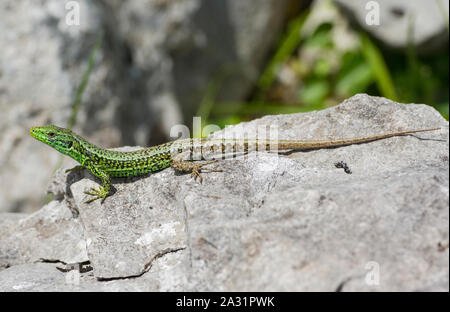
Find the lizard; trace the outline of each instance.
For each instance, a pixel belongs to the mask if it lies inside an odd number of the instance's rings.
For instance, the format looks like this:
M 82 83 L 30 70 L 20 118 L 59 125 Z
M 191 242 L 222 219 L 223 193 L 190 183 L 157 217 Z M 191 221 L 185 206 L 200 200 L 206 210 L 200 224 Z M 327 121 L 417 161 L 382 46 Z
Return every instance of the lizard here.
M 30 128 L 30 135 L 40 141 L 49 145 L 61 153 L 71 157 L 80 164 L 65 171 L 67 172 L 87 169 L 102 181 L 102 185 L 98 189 L 92 188 L 84 193 L 91 196 L 87 203 L 100 199 L 102 204 L 110 193 L 112 189 L 111 178 L 122 177 L 134 177 L 162 170 L 168 167 L 172 167 L 178 171 L 191 174 L 195 181 L 198 177 L 202 183 L 201 171 L 218 172 L 222 170 L 206 168 L 204 167 L 218 160 L 215 159 L 200 163 L 191 161 L 199 157 L 194 155 L 200 155 L 201 159 L 208 159 L 207 155 L 215 157 L 225 155 L 226 151 L 231 149 L 230 154 L 235 155 L 239 153 L 245 154 L 251 151 L 268 151 L 275 150 L 279 151 L 298 150 L 338 147 L 369 142 L 387 138 L 420 132 L 440 130 L 442 128 L 431 128 L 399 131 L 362 137 L 331 140 L 281 140 L 247 139 L 190 138 L 177 140 L 159 145 L 134 151 L 115 151 L 101 148 L 89 142 L 70 130 L 52 125 Z

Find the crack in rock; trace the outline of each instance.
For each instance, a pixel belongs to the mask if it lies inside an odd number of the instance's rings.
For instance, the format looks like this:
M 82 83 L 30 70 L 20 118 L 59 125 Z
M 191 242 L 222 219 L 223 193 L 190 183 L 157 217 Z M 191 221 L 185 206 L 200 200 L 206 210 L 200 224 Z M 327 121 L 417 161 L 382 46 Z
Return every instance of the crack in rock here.
M 158 253 L 153 257 L 150 260 L 144 267 L 144 270 L 138 274 L 125 276 L 117 277 L 110 277 L 106 278 L 98 277 L 97 280 L 107 282 L 105 281 L 122 280 L 127 279 L 136 278 L 140 277 L 146 273 L 150 270 L 154 261 L 160 258 L 161 258 L 167 254 L 171 253 L 175 253 L 181 250 L 187 249 L 185 248 L 187 247 L 183 247 L 181 248 L 171 249 L 167 249 L 162 251 Z

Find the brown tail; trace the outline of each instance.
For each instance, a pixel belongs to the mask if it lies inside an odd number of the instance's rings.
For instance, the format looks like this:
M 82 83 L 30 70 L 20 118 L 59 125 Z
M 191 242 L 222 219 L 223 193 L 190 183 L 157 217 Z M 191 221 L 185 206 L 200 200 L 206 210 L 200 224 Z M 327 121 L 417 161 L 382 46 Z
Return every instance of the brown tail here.
M 382 139 L 409 134 L 420 132 L 440 130 L 442 128 L 429 128 L 425 129 L 413 130 L 408 130 L 376 135 L 356 138 L 333 140 L 304 141 L 300 141 L 282 140 L 278 141 L 278 150 L 301 149 L 310 149 L 328 147 L 336 147 L 369 142 Z

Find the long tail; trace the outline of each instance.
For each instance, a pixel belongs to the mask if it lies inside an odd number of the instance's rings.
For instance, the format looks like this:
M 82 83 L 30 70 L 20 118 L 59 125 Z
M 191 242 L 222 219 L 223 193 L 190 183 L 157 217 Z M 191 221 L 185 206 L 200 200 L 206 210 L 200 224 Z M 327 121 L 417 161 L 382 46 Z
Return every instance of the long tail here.
M 364 143 L 391 137 L 421 132 L 440 130 L 442 128 L 426 128 L 428 129 L 408 130 L 395 132 L 369 136 L 354 138 L 331 140 L 277 140 L 255 139 L 242 139 L 198 138 L 178 140 L 170 143 L 170 149 L 174 152 L 190 151 L 192 155 L 195 154 L 234 154 L 247 153 L 251 151 L 274 151 L 310 149 L 330 147 L 336 147 Z
M 389 133 L 375 135 L 355 138 L 332 140 L 294 141 L 284 140 L 278 141 L 278 146 L 279 150 L 300 149 L 311 149 L 325 147 L 336 147 L 369 142 L 387 138 L 420 132 L 433 131 L 439 130 L 442 128 L 426 128 L 428 129 L 407 130 Z

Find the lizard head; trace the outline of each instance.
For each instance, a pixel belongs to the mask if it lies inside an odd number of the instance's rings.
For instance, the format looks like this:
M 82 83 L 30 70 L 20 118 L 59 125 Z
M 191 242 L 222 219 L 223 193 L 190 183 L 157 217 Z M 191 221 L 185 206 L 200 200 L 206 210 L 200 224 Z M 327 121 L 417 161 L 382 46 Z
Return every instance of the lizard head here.
M 77 136 L 70 130 L 52 125 L 47 125 L 49 126 L 35 127 L 31 128 L 30 131 L 31 136 L 40 141 L 44 143 L 49 145 L 63 154 L 68 155 L 76 159 L 77 151 L 75 147 L 78 145 Z

